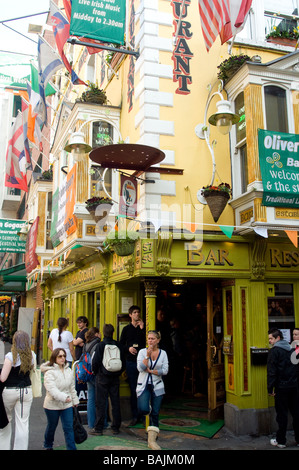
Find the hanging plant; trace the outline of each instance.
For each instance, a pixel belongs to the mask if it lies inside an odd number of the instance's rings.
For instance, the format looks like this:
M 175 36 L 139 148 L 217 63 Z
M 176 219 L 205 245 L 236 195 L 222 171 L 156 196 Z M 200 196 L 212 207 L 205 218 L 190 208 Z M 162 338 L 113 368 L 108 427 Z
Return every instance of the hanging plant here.
M 106 92 L 98 87 L 98 85 L 89 81 L 88 82 L 88 89 L 84 92 L 83 92 L 81 96 L 77 101 L 82 102 L 90 102 L 100 104 L 106 104 L 108 100 L 106 94 Z
M 247 55 L 242 54 L 240 55 L 233 55 L 226 59 L 217 67 L 219 70 L 217 77 L 224 82 L 225 82 L 233 76 L 240 68 L 244 63 L 251 60 L 251 58 Z
M 113 204 L 113 202 L 111 198 L 105 197 L 92 197 L 85 202 L 86 206 L 86 208 L 89 212 L 95 221 L 97 222 L 107 215 L 110 211 Z M 110 205 L 110 209 L 108 206 L 108 210 L 106 210 L 100 215 L 96 215 L 96 210 L 98 206 L 103 204 Z
M 209 185 L 202 188 L 202 193 L 205 198 L 215 222 L 217 222 L 219 218 L 226 206 L 231 196 L 231 189 L 229 183 L 222 183 L 217 186 Z
M 139 235 L 135 232 L 123 230 L 112 230 L 108 235 L 103 245 L 109 249 L 111 248 L 117 255 L 122 256 L 127 256 L 133 253 L 135 246 L 135 242 L 139 239 Z

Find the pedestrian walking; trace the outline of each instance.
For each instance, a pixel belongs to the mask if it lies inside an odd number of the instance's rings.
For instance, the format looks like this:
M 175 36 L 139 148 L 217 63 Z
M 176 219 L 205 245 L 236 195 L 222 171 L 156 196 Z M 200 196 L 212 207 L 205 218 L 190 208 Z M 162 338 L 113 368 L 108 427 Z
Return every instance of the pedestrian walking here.
M 167 354 L 164 350 L 159 348 L 159 344 L 161 337 L 160 333 L 154 330 L 150 330 L 147 337 L 148 347 L 139 351 L 137 358 L 137 366 L 139 373 L 137 385 L 137 401 L 139 412 L 143 415 L 149 414 L 150 424 L 147 429 L 148 435 L 148 447 L 154 450 L 161 450 L 156 442 L 159 432 L 159 413 L 165 391 L 164 383 L 162 377 L 168 374 L 169 366 Z
M 298 366 L 296 361 L 292 361 L 292 355 L 294 351 L 286 340 L 283 339 L 283 333 L 279 330 L 274 328 L 269 330 L 269 342 L 273 347 L 269 350 L 267 366 L 267 381 L 268 393 L 275 398 L 276 421 L 278 425 L 278 429 L 276 433 L 276 438 L 269 440 L 271 444 L 280 448 L 286 448 L 286 435 L 288 419 L 288 409 L 292 416 L 296 442 L 299 444 L 299 410 L 298 403 L 297 370 Z
M 88 397 L 87 404 L 87 421 L 89 429 L 94 429 L 96 418 L 95 392 L 95 375 L 92 375 L 87 384 Z M 93 356 L 93 355 L 97 346 L 101 340 L 100 330 L 96 327 L 91 327 L 85 334 L 86 342 L 83 347 L 83 353 L 89 353 L 91 361 Z
M 8 420 L 7 426 L 0 430 L 0 450 L 10 450 L 11 446 L 12 428 L 11 423 L 14 412 L 15 422 L 15 433 L 13 446 L 13 450 L 27 450 L 29 438 L 29 419 L 33 396 L 31 387 L 30 372 L 34 363 L 34 354 L 31 350 L 29 337 L 27 333 L 22 331 L 17 331 L 13 337 L 11 351 L 6 354 L 0 378 L 1 382 L 4 382 L 4 389 L 2 395 L 4 405 Z
M 80 359 L 82 352 L 84 343 L 86 342 L 85 338 L 85 334 L 88 330 L 88 321 L 87 317 L 83 316 L 79 316 L 76 321 L 78 328 L 75 339 L 73 340 L 73 344 L 75 347 L 75 359 L 76 361 Z
M 66 360 L 68 361 L 70 368 L 72 365 L 72 361 L 75 360 L 75 352 L 73 342 L 73 336 L 71 332 L 67 330 L 68 326 L 68 319 L 61 317 L 57 321 L 57 328 L 54 328 L 51 332 L 48 341 L 48 347 L 52 353 L 52 351 L 57 348 L 63 348 L 66 352 L 67 355 Z
M 79 400 L 75 388 L 74 376 L 70 367 L 66 360 L 66 351 L 61 348 L 57 348 L 52 353 L 49 361 L 41 365 L 41 370 L 44 374 L 44 385 L 46 390 L 46 394 L 43 406 L 47 417 L 47 426 L 44 438 L 44 448 L 52 451 L 54 442 L 55 432 L 60 418 L 62 424 L 67 450 L 76 450 L 76 446 L 74 438 L 73 421 L 73 406 L 79 405 Z
M 110 398 L 112 409 L 112 423 L 111 427 L 114 435 L 119 434 L 121 423 L 120 396 L 119 395 L 119 377 L 123 370 L 124 364 L 123 353 L 122 348 L 119 342 L 113 340 L 114 327 L 110 324 L 105 324 L 103 327 L 103 340 L 98 345 L 93 356 L 92 363 L 92 369 L 96 376 L 96 422 L 93 430 L 89 431 L 89 434 L 96 435 L 102 435 L 104 428 L 108 395 Z M 110 368 L 106 361 L 106 356 L 110 350 L 110 346 L 114 346 L 115 356 L 111 356 L 112 362 L 116 362 L 118 363 L 117 367 L 110 367 L 114 370 L 109 370 Z
M 134 426 L 143 418 L 138 415 L 137 400 L 136 389 L 138 376 L 137 361 L 137 355 L 140 350 L 145 347 L 145 332 L 144 323 L 140 316 L 140 308 L 133 304 L 129 309 L 129 314 L 131 322 L 123 328 L 120 339 L 120 343 L 122 344 L 126 358 L 126 370 L 127 378 L 130 389 L 130 402 L 132 418 L 129 426 Z

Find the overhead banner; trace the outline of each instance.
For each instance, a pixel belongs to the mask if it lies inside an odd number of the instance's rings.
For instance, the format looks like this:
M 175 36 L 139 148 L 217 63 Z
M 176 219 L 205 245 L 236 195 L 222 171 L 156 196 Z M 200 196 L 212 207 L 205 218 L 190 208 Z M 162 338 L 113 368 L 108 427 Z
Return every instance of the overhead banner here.
M 259 129 L 258 134 L 259 156 L 260 166 L 263 185 L 263 205 L 271 207 L 282 207 L 299 208 L 299 135 L 295 134 L 274 132 Z
M 75 232 L 77 225 L 76 219 L 74 212 L 76 189 L 76 164 L 65 178 L 60 186 L 53 195 L 52 206 L 52 214 L 51 231 L 50 236 L 54 247 L 58 246 L 67 236 Z
M 27 90 L 27 80 L 30 80 L 30 63 L 27 58 L 19 54 L 12 54 L 0 52 L 0 88 L 18 88 Z
M 26 249 L 26 241 L 21 241 L 18 233 L 21 229 L 26 223 L 26 221 L 14 220 L 0 219 L 0 252 L 24 253 Z
M 39 220 L 39 216 L 38 216 L 30 228 L 29 232 L 27 236 L 26 248 L 25 261 L 25 268 L 27 273 L 29 273 L 35 269 L 39 264 L 39 262 L 36 254 L 36 250 L 37 236 Z
M 72 0 L 71 18 L 70 27 L 70 34 L 82 38 L 90 38 L 105 42 L 119 44 L 124 44 L 125 23 L 126 13 L 126 0 L 109 0 L 104 1 L 96 0 Z
M 128 177 L 124 175 L 121 175 L 121 190 L 120 195 L 119 214 L 127 217 L 131 217 L 135 218 L 137 215 L 137 184 L 136 179 L 132 177 Z

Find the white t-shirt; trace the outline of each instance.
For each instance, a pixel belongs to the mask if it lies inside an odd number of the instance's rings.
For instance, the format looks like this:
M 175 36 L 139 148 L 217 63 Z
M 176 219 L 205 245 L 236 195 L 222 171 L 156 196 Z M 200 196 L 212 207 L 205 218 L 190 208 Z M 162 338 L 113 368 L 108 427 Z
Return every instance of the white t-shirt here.
M 71 361 L 73 360 L 69 347 L 69 343 L 73 341 L 73 336 L 71 332 L 66 330 L 64 330 L 61 334 L 61 341 L 58 341 L 59 333 L 59 332 L 58 328 L 54 328 L 50 334 L 50 338 L 52 339 L 53 346 L 53 350 L 57 348 L 60 348 L 65 349 L 66 353 L 66 359 L 67 361 Z
M 13 364 L 13 367 L 17 367 L 21 365 L 21 362 L 19 354 L 17 354 L 17 356 L 16 363 L 13 363 L 13 358 L 12 352 L 8 352 L 5 356 L 5 358 L 6 358 L 12 362 Z M 32 354 L 32 364 L 34 364 L 34 360 L 33 351 Z

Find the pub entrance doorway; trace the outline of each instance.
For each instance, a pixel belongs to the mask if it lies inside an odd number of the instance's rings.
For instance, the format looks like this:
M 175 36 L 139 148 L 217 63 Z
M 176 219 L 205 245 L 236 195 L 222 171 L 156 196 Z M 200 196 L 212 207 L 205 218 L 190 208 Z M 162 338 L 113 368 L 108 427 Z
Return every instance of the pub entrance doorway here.
M 156 329 L 161 332 L 161 349 L 166 349 L 169 359 L 169 374 L 164 380 L 166 389 L 165 402 L 178 399 L 192 401 L 195 407 L 199 406 L 206 409 L 209 419 L 223 418 L 223 408 L 225 401 L 225 386 L 223 344 L 223 312 L 221 283 L 213 280 L 203 282 L 189 278 L 187 282 L 177 283 L 170 281 L 163 281 L 158 285 L 157 299 Z

